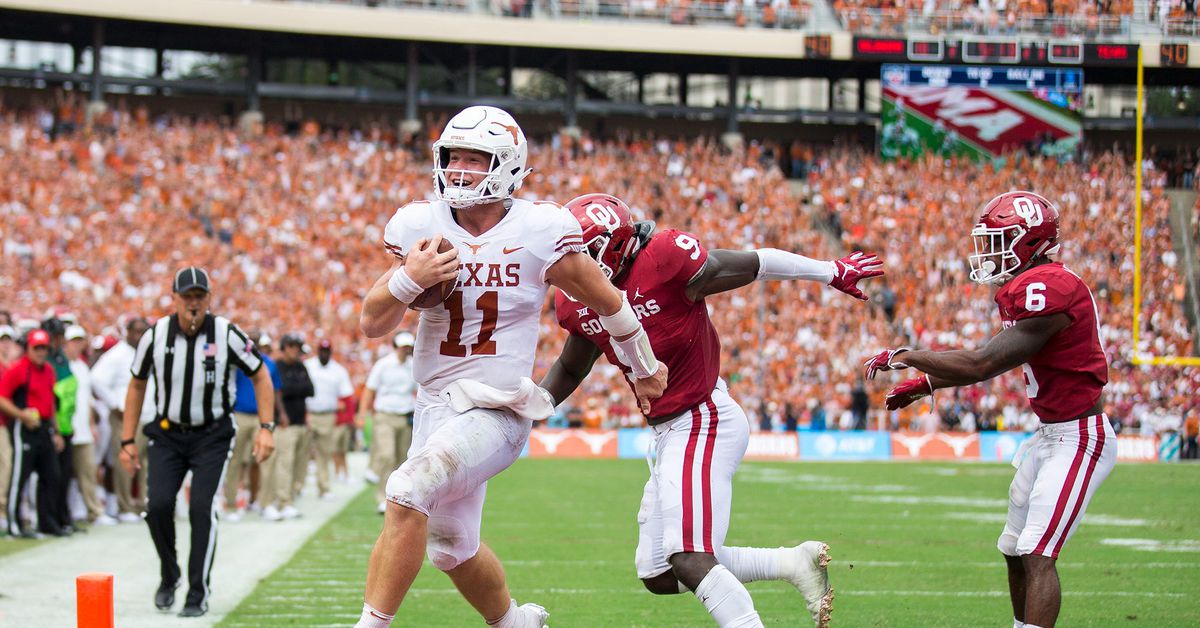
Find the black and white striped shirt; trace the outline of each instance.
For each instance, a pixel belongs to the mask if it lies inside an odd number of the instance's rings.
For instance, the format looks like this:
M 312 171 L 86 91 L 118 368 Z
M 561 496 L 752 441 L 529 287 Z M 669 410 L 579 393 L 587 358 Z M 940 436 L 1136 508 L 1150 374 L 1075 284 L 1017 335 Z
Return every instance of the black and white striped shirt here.
M 147 379 L 153 374 L 156 385 L 156 420 L 167 419 L 176 424 L 198 426 L 231 414 L 236 394 L 236 379 L 232 375 L 232 367 L 238 368 L 248 375 L 254 375 L 262 365 L 262 359 L 253 344 L 240 329 L 226 318 L 207 314 L 198 333 L 189 338 L 181 329 L 176 315 L 162 318 L 139 341 L 131 371 L 134 378 Z

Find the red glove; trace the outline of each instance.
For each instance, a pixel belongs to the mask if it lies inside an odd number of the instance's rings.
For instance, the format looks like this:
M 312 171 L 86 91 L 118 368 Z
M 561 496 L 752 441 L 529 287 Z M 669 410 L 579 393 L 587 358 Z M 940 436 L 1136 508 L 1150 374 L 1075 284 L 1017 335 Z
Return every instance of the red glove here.
M 892 411 L 903 408 L 924 397 L 932 395 L 933 390 L 927 375 L 923 375 L 919 377 L 907 380 L 889 391 L 885 398 L 885 406 L 887 410 Z
M 850 255 L 834 261 L 835 267 L 835 275 L 828 285 L 855 298 L 862 300 L 870 300 L 857 288 L 857 282 L 864 279 L 883 275 L 882 264 L 876 254 L 866 254 L 860 251 L 856 251 Z
M 882 351 L 865 362 L 864 365 L 866 367 L 864 375 L 866 379 L 873 379 L 876 373 L 880 371 L 902 370 L 908 368 L 908 365 L 896 360 L 896 356 L 911 349 L 908 347 L 901 347 L 896 349 Z

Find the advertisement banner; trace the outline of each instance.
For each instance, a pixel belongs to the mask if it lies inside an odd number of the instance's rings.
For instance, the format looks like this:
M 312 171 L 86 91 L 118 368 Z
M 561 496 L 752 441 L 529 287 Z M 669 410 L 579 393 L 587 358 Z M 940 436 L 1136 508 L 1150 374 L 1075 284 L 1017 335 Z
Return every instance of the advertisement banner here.
M 979 459 L 983 461 L 1004 462 L 1011 462 L 1016 452 L 1022 443 L 1031 437 L 1032 433 L 1016 432 L 980 432 L 979 437 Z
M 980 442 L 978 434 L 970 433 L 941 432 L 933 433 L 906 432 L 896 432 L 891 435 L 892 455 L 894 459 L 955 460 L 977 460 L 980 456 Z
M 1118 462 L 1153 462 L 1158 460 L 1159 456 L 1157 438 L 1152 436 L 1119 435 L 1117 440 L 1118 448 Z
M 891 458 L 891 441 L 889 433 L 872 431 L 847 431 L 845 432 L 799 432 L 800 456 L 801 460 L 882 460 Z
M 529 439 L 529 457 L 616 458 L 618 453 L 618 433 L 612 430 L 565 429 L 533 429 Z
M 796 433 L 759 432 L 750 434 L 745 458 L 752 460 L 796 460 L 799 456 L 799 441 Z
M 649 448 L 653 454 L 653 432 L 648 428 L 622 428 L 617 431 L 618 435 L 618 457 L 625 459 L 645 459 Z

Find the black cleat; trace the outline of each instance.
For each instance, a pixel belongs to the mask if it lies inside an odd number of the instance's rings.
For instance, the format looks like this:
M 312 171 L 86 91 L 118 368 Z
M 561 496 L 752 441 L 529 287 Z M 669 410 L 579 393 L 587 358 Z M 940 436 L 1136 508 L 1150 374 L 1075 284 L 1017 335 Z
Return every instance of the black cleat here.
M 207 603 L 191 604 L 189 603 L 184 606 L 178 614 L 179 617 L 199 617 L 204 615 L 207 611 Z
M 174 604 L 175 596 L 175 591 L 179 585 L 178 581 L 171 583 L 161 583 L 155 594 L 155 606 L 160 610 L 170 610 Z

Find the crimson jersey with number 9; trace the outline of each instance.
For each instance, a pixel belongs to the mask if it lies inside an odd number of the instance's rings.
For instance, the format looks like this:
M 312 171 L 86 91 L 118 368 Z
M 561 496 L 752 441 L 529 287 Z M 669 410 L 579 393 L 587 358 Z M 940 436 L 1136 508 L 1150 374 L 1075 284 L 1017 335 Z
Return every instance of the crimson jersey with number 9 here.
M 1029 399 L 1033 410 L 1043 422 L 1060 422 L 1077 417 L 1095 404 L 1108 380 L 1108 365 L 1099 333 L 1097 308 L 1092 294 L 1083 280 L 1057 261 L 1035 267 L 1020 274 L 1005 284 L 994 296 L 1005 328 L 1023 319 L 1062 313 L 1069 317 L 1070 324 L 1047 341 L 1040 351 L 1023 366 Z
M 702 270 L 709 254 L 694 235 L 676 230 L 665 230 L 654 235 L 642 249 L 626 272 L 614 284 L 624 290 L 632 308 L 646 331 L 656 357 L 667 365 L 669 371 L 667 388 L 662 397 L 653 401 L 650 418 L 673 416 L 706 400 L 712 392 L 719 374 L 720 360 L 720 341 L 709 317 L 705 300 L 691 301 L 686 296 L 686 285 Z M 560 326 L 572 334 L 589 340 L 604 352 L 608 360 L 628 374 L 631 369 L 615 347 L 593 311 L 570 299 L 560 291 L 556 298 L 556 313 Z

